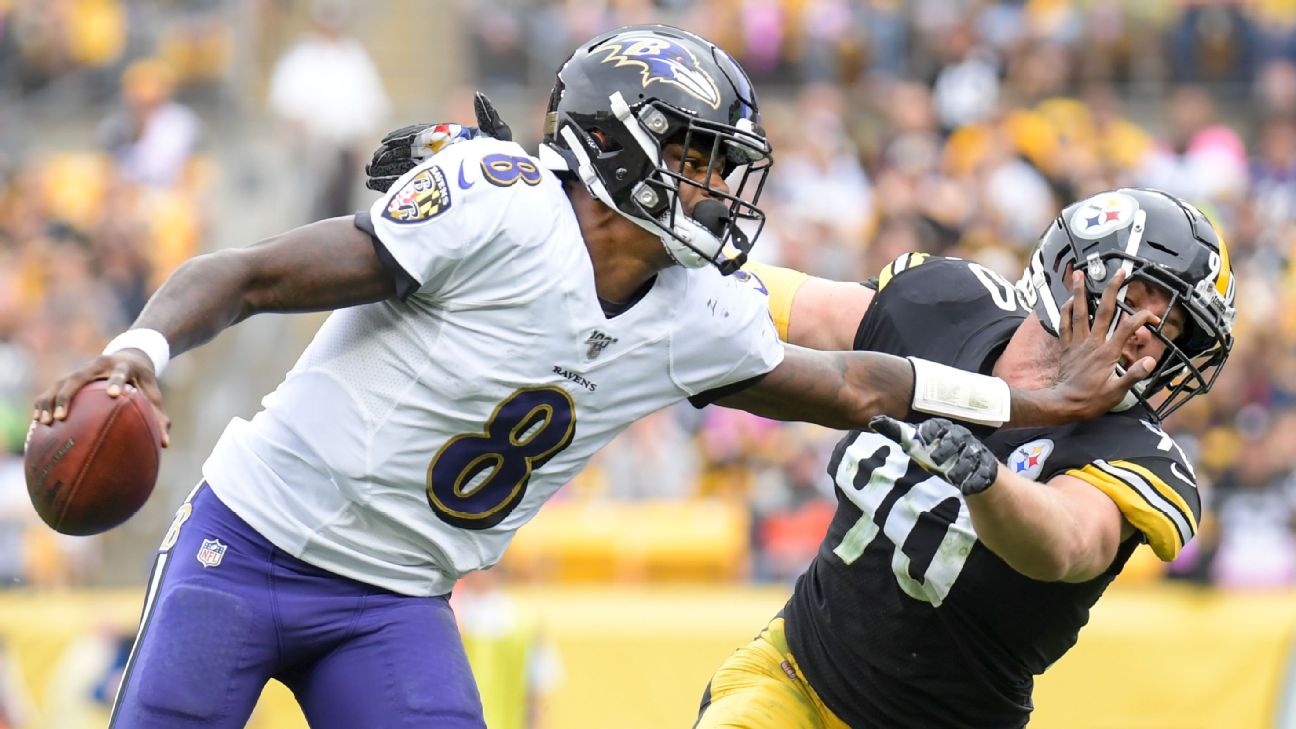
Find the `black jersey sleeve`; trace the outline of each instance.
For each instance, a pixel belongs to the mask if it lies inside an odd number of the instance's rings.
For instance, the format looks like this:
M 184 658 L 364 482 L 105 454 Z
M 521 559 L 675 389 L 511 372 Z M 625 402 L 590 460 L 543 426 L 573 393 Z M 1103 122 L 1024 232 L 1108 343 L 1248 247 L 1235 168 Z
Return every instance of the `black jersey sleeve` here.
M 876 277 L 875 289 L 880 291 L 887 286 L 895 275 L 921 265 L 930 258 L 930 254 L 918 252 L 908 252 L 901 255 L 886 264 Z
M 1181 449 L 1140 406 L 1136 410 L 1108 416 L 1077 426 L 1068 437 L 1058 439 L 1058 472 L 1080 479 L 1099 489 L 1114 501 L 1127 521 L 1135 527 L 1162 560 L 1172 561 L 1197 532 L 1201 511 L 1201 501 L 1194 472 Z
M 1134 457 L 1129 459 L 1097 460 L 1078 469 L 1068 471 L 1068 475 L 1084 480 L 1105 493 L 1116 503 L 1125 518 L 1140 531 L 1159 558 L 1166 561 L 1175 560 L 1181 549 L 1196 535 L 1200 513 L 1200 501 L 1193 475 L 1174 459 L 1163 457 Z
M 361 210 L 354 215 L 354 226 L 369 235 L 376 254 L 384 268 L 392 275 L 395 286 L 397 298 L 403 301 L 415 292 L 419 287 L 417 280 L 399 264 L 379 238 L 373 224 L 370 212 Z
M 889 262 L 877 275 L 877 291 L 857 330 L 854 349 L 877 351 L 903 356 L 915 356 L 966 370 L 984 372 L 992 363 L 990 355 L 999 351 L 1027 313 L 1009 282 L 975 262 L 920 253 L 906 253 Z

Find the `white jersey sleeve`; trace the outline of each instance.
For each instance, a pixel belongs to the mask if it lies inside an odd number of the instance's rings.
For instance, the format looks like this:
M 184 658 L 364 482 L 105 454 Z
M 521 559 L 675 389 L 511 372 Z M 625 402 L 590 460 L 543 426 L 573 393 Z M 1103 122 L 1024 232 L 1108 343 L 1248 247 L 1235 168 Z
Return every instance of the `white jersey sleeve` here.
M 539 184 L 541 175 L 533 160 L 516 143 L 480 138 L 449 146 L 403 176 L 369 210 L 374 234 L 395 262 L 418 284 L 418 293 L 435 295 L 444 292 L 470 271 L 461 271 L 461 265 L 490 240 L 497 238 L 511 219 L 517 225 L 517 216 L 509 214 L 518 190 Z
M 748 276 L 722 276 L 715 268 L 692 271 L 689 299 L 696 299 L 691 308 L 702 313 L 691 326 L 702 331 L 676 332 L 671 343 L 671 375 L 681 390 L 692 396 L 704 391 L 717 389 L 767 373 L 783 361 L 784 349 L 769 311 L 768 295 L 757 278 Z

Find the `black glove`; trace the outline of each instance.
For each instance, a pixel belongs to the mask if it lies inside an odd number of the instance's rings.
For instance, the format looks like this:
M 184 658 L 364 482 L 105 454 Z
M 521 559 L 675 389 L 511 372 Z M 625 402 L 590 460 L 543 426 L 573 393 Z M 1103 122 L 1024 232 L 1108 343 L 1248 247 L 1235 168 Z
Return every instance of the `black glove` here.
M 511 141 L 512 135 L 510 127 L 504 122 L 487 97 L 478 91 L 473 99 L 477 127 L 466 127 L 450 123 L 419 123 L 399 128 L 385 135 L 365 167 L 367 188 L 385 193 L 398 178 L 447 146 L 464 140 L 482 136 Z
M 996 479 L 998 462 L 992 452 L 965 427 L 942 418 L 929 419 L 917 426 L 886 416 L 876 416 L 870 420 L 869 427 L 874 431 L 900 444 L 913 461 L 927 471 L 940 477 L 957 488 L 965 495 L 980 493 L 992 485 Z
M 474 97 L 474 110 L 477 127 L 477 133 L 482 136 L 511 142 L 513 138 L 510 126 L 503 121 L 492 103 L 484 93 L 477 91 Z

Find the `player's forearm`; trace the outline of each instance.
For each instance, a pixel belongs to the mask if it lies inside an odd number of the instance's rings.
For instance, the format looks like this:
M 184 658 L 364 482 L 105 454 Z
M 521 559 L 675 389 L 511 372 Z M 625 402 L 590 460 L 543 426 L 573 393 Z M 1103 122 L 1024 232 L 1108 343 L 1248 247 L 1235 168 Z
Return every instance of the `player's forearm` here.
M 367 235 L 353 227 L 350 218 L 335 218 L 294 229 L 245 248 L 229 249 L 192 258 L 177 269 L 153 295 L 132 327 L 159 330 L 168 340 L 172 356 L 205 343 L 230 326 L 257 313 L 323 311 L 380 300 L 394 294 L 394 282 L 381 265 Z
M 836 416 L 842 424 L 830 427 L 857 429 L 866 428 L 870 419 L 879 413 L 903 418 L 910 411 L 914 387 L 914 370 L 906 359 L 882 353 L 857 351 L 829 353 L 839 369 L 843 383 L 832 402 Z
M 882 413 L 903 417 L 908 412 L 913 390 L 912 366 L 905 359 L 875 352 L 820 352 L 789 346 L 783 363 L 765 376 L 759 384 L 719 401 L 724 406 L 737 408 L 769 418 L 810 422 L 836 429 L 858 429 L 866 427 L 871 416 Z
M 163 334 L 169 343 L 172 356 L 200 345 L 215 337 L 219 332 L 249 315 L 245 293 L 247 286 L 248 273 L 233 251 L 222 251 L 188 260 L 177 269 L 152 296 L 132 327 L 153 329 Z
M 1086 408 L 1092 409 L 1089 399 L 1077 399 L 1073 402 L 1059 397 L 1054 389 L 1029 390 L 1011 387 L 1011 415 L 1009 421 L 1001 427 L 1008 428 L 1049 427 L 1085 419 Z
M 1106 567 L 1099 552 L 1103 551 L 1066 500 L 1050 487 L 1014 474 L 1000 463 L 994 485 L 980 493 L 967 496 L 966 500 L 979 540 L 1018 572 L 1033 579 L 1044 581 L 1082 581 L 1096 576 Z
M 865 351 L 821 352 L 789 345 L 784 361 L 757 385 L 720 402 L 726 406 L 740 408 L 759 415 L 782 420 L 801 420 L 839 429 L 863 429 L 876 414 L 906 419 L 913 409 L 969 422 L 999 424 L 1007 410 L 997 405 L 1011 395 L 1011 410 L 1015 425 L 1055 423 L 1064 421 L 1069 403 L 1049 390 L 1034 391 L 1010 390 L 1001 380 L 928 363 L 919 372 L 910 360 L 883 353 Z M 920 401 L 915 399 L 916 372 L 922 379 L 920 386 L 925 396 Z

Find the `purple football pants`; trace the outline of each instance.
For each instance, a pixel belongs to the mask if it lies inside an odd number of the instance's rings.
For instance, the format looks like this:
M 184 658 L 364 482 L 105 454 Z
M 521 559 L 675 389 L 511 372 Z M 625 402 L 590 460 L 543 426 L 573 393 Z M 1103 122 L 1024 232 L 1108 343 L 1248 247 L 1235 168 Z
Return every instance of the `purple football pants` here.
M 266 682 L 274 677 L 292 689 L 313 729 L 485 728 L 479 696 L 447 597 L 408 597 L 335 575 L 294 558 L 269 543 L 229 509 L 204 484 L 181 511 L 163 543 L 149 582 L 141 626 L 114 708 L 110 729 L 207 729 L 244 727 Z

